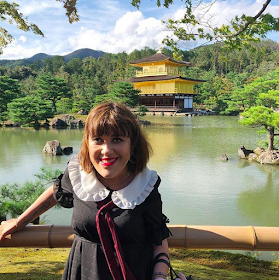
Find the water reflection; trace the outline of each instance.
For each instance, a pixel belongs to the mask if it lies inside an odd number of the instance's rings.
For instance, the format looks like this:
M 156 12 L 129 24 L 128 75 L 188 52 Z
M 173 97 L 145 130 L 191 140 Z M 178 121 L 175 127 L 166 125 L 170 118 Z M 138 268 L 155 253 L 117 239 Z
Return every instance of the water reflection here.
M 55 156 L 43 153 L 43 157 L 47 165 L 48 164 L 61 164 L 62 161 L 61 160 L 63 155 Z
M 248 217 L 252 222 L 253 225 L 260 225 L 264 224 L 267 226 L 274 226 L 274 221 L 279 221 L 279 189 L 278 185 L 279 181 L 278 176 L 279 170 L 279 166 L 269 165 L 263 165 L 256 163 L 250 162 L 246 160 L 246 163 L 242 165 L 245 167 L 252 165 L 256 165 L 260 172 L 266 174 L 266 179 L 264 183 L 252 181 L 246 186 L 246 190 L 239 193 L 237 206 L 239 210 L 243 215 Z

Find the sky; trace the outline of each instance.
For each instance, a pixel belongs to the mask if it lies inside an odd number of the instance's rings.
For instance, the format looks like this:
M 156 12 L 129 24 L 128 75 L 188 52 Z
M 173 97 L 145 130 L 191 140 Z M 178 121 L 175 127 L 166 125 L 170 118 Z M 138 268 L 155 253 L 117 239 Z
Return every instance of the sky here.
M 141 5 L 139 10 L 131 5 L 131 0 L 77 0 L 77 7 L 80 21 L 70 24 L 65 14 L 65 10 L 62 3 L 54 0 L 13 0 L 19 4 L 19 11 L 28 17 L 28 21 L 38 25 L 44 34 L 44 37 L 20 30 L 6 22 L 2 22 L 0 26 L 8 30 L 14 38 L 13 42 L 9 46 L 4 49 L 0 59 L 17 59 L 28 58 L 38 53 L 45 53 L 51 55 L 65 55 L 81 48 L 88 48 L 113 53 L 125 52 L 130 53 L 136 49 L 140 50 L 146 46 L 155 49 L 163 48 L 162 41 L 168 33 L 162 24 L 162 20 L 167 20 L 168 18 L 177 19 L 182 16 L 185 10 L 183 7 L 183 1 L 177 0 L 168 9 L 163 7 L 158 8 L 156 4 L 157 0 L 141 0 Z M 255 15 L 262 7 L 264 0 L 237 0 L 235 1 L 220 1 L 214 4 L 210 10 L 210 14 L 215 15 L 214 24 L 219 25 L 223 23 L 227 23 L 233 16 L 242 14 L 244 11 L 246 15 Z M 274 16 L 279 17 L 279 0 L 272 0 L 266 11 L 270 13 Z M 190 49 L 198 46 L 202 42 L 189 42 L 180 46 L 185 49 Z M 279 31 L 268 34 L 267 38 L 279 42 Z

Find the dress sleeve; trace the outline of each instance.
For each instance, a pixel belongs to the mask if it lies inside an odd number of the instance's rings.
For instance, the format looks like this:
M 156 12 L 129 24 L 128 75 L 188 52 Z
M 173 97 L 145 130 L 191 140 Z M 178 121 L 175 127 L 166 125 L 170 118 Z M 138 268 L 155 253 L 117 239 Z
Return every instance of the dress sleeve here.
M 62 207 L 67 208 L 72 208 L 73 206 L 73 188 L 71 182 L 69 178 L 68 168 L 67 167 L 63 175 L 62 173 L 56 180 L 55 180 L 53 188 L 53 192 L 54 198 Z
M 172 234 L 169 230 L 166 225 L 169 221 L 167 217 L 162 213 L 162 205 L 161 196 L 158 190 L 158 187 L 160 183 L 160 178 L 159 178 L 153 190 L 148 197 L 145 202 L 146 202 L 145 211 L 145 220 L 147 225 L 148 233 L 151 242 L 155 244 L 157 246 L 162 245 L 162 240 L 163 240 L 167 238 Z

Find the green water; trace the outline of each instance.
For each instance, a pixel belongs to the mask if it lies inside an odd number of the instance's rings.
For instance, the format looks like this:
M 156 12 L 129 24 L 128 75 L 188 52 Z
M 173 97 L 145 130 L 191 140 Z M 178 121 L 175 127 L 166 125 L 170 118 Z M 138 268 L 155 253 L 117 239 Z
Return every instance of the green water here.
M 162 180 L 160 191 L 162 195 L 164 212 L 170 220 L 170 224 L 209 225 L 243 225 L 266 226 L 279 226 L 279 167 L 262 165 L 238 159 L 237 148 L 242 145 L 249 149 L 255 148 L 259 140 L 266 136 L 257 134 L 256 129 L 246 128 L 239 125 L 237 117 L 208 116 L 187 117 L 183 116 L 172 117 L 168 116 L 149 116 L 145 118 L 155 124 L 144 129 L 153 147 L 154 152 L 149 164 L 149 169 L 156 169 Z M 0 175 L 1 183 L 12 182 L 21 182 L 34 179 L 33 174 L 38 173 L 41 167 L 64 170 L 70 157 L 65 155 L 57 157 L 45 156 L 41 152 L 46 141 L 57 139 L 64 145 L 74 146 L 74 154 L 78 152 L 83 130 L 37 130 L 16 128 L 12 129 L 6 129 L 0 129 Z M 71 210 L 60 210 L 52 209 L 46 213 L 44 218 L 51 223 L 60 224 L 70 224 Z M 226 154 L 230 160 L 224 163 L 220 159 L 221 154 Z

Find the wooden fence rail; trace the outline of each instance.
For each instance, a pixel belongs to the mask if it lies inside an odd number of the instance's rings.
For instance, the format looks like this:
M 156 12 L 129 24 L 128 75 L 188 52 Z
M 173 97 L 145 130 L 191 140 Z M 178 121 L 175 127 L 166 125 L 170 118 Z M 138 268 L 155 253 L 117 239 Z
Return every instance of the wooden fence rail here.
M 169 225 L 168 227 L 173 235 L 169 239 L 169 246 L 173 248 L 202 249 L 252 250 L 263 251 L 279 251 L 279 227 L 264 227 L 242 226 L 203 226 L 181 225 Z M 25 247 L 60 248 L 71 247 L 74 237 L 73 230 L 68 226 L 45 225 L 41 226 L 28 226 L 23 230 L 15 233 L 6 237 L 4 241 L 0 243 L 0 247 Z M 0 233 L 2 230 L 2 226 L 0 226 Z

